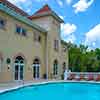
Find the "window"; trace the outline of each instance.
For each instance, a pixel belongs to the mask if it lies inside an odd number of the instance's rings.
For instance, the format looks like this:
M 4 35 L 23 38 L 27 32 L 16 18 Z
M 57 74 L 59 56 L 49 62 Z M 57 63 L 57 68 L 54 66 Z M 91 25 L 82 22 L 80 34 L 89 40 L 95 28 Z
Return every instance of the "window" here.
M 58 62 L 59 61 L 55 60 L 53 66 L 53 74 L 54 76 L 58 74 Z
M 1 58 L 0 60 L 0 73 L 1 71 Z
M 16 26 L 16 33 L 20 35 L 25 36 L 27 35 L 27 30 L 19 26 Z
M 41 36 L 39 32 L 34 32 L 34 41 L 39 42 L 41 42 Z
M 65 72 L 66 68 L 66 63 L 64 61 L 63 66 L 63 74 Z
M 22 35 L 25 36 L 27 35 L 26 30 L 27 29 L 22 29 Z
M 2 59 L 0 59 L 0 73 L 1 71 L 2 63 Z
M 40 76 L 40 60 L 39 59 L 35 59 L 33 63 L 33 77 L 34 79 L 38 79 Z
M 21 30 L 21 27 L 17 26 L 16 27 L 16 33 L 20 34 Z
M 58 51 L 59 45 L 59 41 L 58 40 L 54 40 L 54 48 L 57 52 Z
M 41 42 L 41 36 L 39 34 L 38 41 Z
M 5 28 L 5 20 L 1 18 L 0 19 L 0 29 Z

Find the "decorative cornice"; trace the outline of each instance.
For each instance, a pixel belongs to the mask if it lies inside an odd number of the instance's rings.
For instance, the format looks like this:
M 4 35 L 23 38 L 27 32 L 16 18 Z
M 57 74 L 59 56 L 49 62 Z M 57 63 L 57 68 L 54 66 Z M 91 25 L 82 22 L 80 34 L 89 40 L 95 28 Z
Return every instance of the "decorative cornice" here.
M 39 31 L 44 33 L 48 32 L 46 30 L 35 24 L 30 20 L 28 18 L 21 15 L 17 13 L 11 9 L 7 7 L 7 6 L 2 4 L 1 2 L 0 5 L 0 10 L 15 18 L 20 21 L 28 25 L 33 28 L 34 28 Z

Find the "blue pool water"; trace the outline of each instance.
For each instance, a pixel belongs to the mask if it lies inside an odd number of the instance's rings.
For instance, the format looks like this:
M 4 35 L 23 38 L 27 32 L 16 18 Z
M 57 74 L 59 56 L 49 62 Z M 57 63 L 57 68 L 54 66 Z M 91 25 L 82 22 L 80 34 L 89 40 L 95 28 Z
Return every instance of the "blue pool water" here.
M 100 100 L 100 84 L 96 84 L 82 83 L 54 83 L 50 84 L 40 85 L 34 86 L 30 86 L 26 87 L 16 90 L 8 92 L 1 94 L 0 95 L 0 100 Z

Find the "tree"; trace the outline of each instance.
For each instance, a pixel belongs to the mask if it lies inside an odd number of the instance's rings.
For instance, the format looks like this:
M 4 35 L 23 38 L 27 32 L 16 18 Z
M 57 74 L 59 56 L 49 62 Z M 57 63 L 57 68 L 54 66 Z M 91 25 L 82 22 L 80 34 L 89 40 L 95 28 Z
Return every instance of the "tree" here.
M 68 44 L 67 42 L 67 45 L 69 49 L 69 69 L 71 69 L 71 71 L 78 72 L 100 72 L 100 49 L 98 48 L 97 48 L 94 50 L 92 50 L 88 51 L 88 46 L 85 46 L 81 44 L 80 43 L 79 47 L 75 44 L 73 44 L 69 42 Z

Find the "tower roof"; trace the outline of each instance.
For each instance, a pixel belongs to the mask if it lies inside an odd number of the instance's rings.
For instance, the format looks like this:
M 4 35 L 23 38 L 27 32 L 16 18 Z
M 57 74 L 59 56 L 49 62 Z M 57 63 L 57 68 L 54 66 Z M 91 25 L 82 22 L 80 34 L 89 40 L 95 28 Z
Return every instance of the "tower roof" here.
M 57 19 L 60 23 L 65 22 L 53 11 L 52 10 L 47 4 L 45 5 L 41 8 L 41 9 L 36 12 L 31 16 L 29 16 L 29 19 L 32 19 L 30 20 L 35 19 L 46 16 L 52 16 Z
M 46 5 L 41 8 L 41 9 L 34 13 L 37 14 L 41 14 L 46 12 L 46 13 L 51 11 L 51 9 L 46 3 Z

